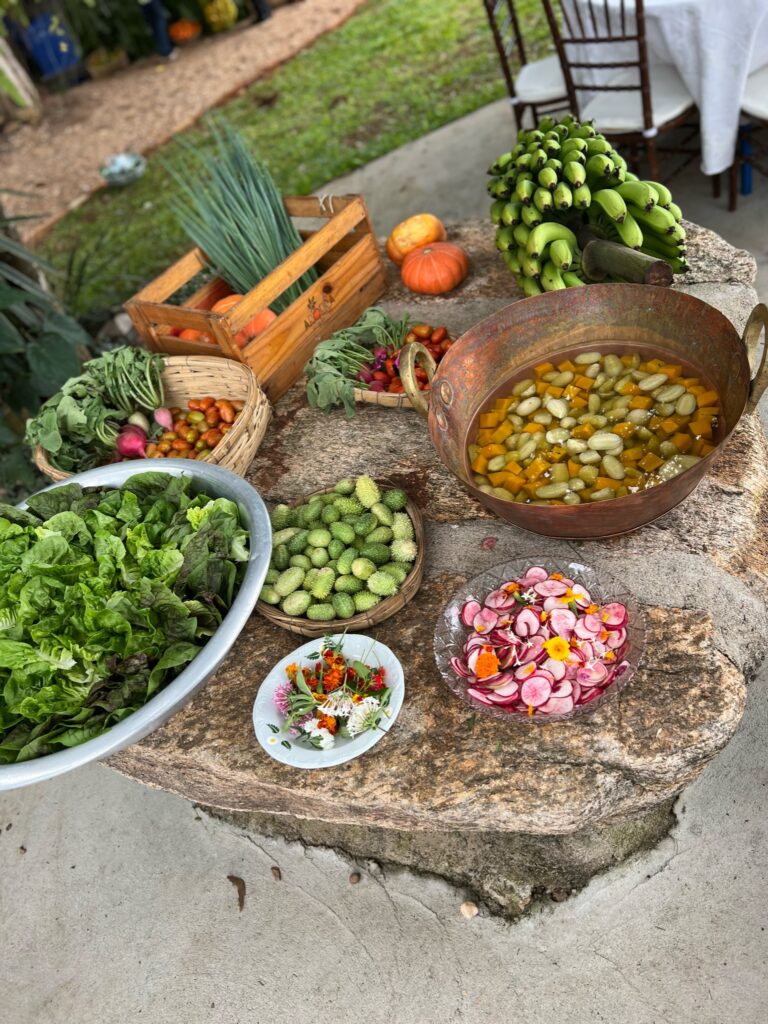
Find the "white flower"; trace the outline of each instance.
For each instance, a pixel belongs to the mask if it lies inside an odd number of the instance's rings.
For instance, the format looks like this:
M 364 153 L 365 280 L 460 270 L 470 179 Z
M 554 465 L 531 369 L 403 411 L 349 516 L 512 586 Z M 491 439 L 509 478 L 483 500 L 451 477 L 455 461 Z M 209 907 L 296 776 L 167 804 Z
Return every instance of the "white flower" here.
M 537 596 L 535 592 L 531 587 L 521 594 L 522 598 L 530 602 L 536 601 Z
M 347 722 L 347 729 L 351 737 L 355 736 L 373 727 L 373 717 L 380 708 L 380 703 L 378 699 L 372 696 L 368 696 L 354 706 L 354 709 L 350 715 Z
M 346 717 L 351 714 L 354 709 L 355 705 L 350 695 L 342 690 L 337 690 L 328 694 L 320 709 L 325 713 L 337 717 Z
M 333 747 L 335 742 L 335 737 L 328 729 L 320 726 L 315 718 L 303 724 L 305 732 L 313 738 L 319 741 L 320 748 L 324 750 Z

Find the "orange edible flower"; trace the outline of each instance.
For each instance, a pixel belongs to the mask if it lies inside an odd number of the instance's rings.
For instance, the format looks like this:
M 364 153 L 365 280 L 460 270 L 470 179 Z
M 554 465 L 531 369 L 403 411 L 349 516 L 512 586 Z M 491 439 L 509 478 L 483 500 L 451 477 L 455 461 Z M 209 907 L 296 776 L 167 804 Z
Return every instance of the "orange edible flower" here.
M 331 734 L 335 734 L 337 730 L 337 723 L 336 718 L 330 715 L 322 713 L 318 713 L 317 718 L 319 726 L 328 730 Z
M 588 606 L 586 610 L 586 614 L 596 614 L 599 610 L 599 606 L 593 603 Z
M 490 647 L 484 647 L 476 661 L 475 669 L 475 673 L 479 680 L 490 677 L 498 673 L 499 667 L 499 661 L 496 655 Z

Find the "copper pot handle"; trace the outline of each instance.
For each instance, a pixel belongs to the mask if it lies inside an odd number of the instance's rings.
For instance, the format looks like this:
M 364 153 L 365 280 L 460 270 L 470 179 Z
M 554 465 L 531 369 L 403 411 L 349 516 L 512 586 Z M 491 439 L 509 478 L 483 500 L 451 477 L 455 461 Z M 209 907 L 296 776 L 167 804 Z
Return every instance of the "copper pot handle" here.
M 405 345 L 401 350 L 399 357 L 399 373 L 406 393 L 414 409 L 426 418 L 429 410 L 429 403 L 423 392 L 419 389 L 415 374 L 416 364 L 420 364 L 425 371 L 431 384 L 438 365 L 424 345 L 413 342 Z
M 747 352 L 750 368 L 753 373 L 749 395 L 749 402 L 748 407 L 750 411 L 754 409 L 768 386 L 768 307 L 762 303 L 758 303 L 752 311 L 744 329 L 742 340 Z M 759 339 L 764 330 L 765 334 L 762 354 L 758 364 L 757 355 Z

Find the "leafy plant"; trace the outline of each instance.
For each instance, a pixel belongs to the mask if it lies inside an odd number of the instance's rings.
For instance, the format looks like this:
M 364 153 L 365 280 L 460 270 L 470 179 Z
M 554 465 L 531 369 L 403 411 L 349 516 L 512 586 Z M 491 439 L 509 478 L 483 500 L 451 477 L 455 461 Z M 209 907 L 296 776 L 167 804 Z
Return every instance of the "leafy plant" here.
M 201 157 L 201 170 L 190 176 L 187 159 L 184 169 L 169 167 L 179 191 L 172 204 L 177 220 L 191 240 L 204 251 L 208 260 L 235 291 L 245 294 L 302 245 L 301 237 L 287 213 L 281 196 L 268 170 L 250 152 L 242 135 L 231 124 L 219 127 L 211 120 L 211 130 L 215 143 L 214 153 Z M 317 279 L 314 270 L 309 270 L 270 305 L 279 314 Z M 184 145 L 188 157 L 193 160 L 198 152 L 190 145 Z
M 7 487 L 34 486 L 35 477 L 26 462 L 21 446 L 25 420 L 38 409 L 42 400 L 57 391 L 66 380 L 79 372 L 82 358 L 87 354 L 90 338 L 74 318 L 66 314 L 62 305 L 48 287 L 43 273 L 52 269 L 12 235 L 12 219 L 0 217 L 0 481 Z
M 102 488 L 85 491 L 73 483 L 31 497 L 27 512 L 0 505 L 0 577 L 7 583 L 0 591 L 0 764 L 23 761 L 91 740 L 139 708 L 191 661 L 218 627 L 233 600 L 248 559 L 248 534 L 241 524 L 236 504 L 226 499 L 191 494 L 188 478 L 153 472 L 135 475 L 118 489 Z

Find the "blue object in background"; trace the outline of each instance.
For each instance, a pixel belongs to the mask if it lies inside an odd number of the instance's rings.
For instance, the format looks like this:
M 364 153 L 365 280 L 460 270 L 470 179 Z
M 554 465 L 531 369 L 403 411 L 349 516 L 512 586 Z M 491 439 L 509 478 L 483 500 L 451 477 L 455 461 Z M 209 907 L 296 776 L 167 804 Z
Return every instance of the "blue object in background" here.
M 168 32 L 166 12 L 160 0 L 140 0 L 143 14 L 154 36 L 157 51 L 162 57 L 167 57 L 171 54 L 173 47 Z
M 744 161 L 741 165 L 741 177 L 740 190 L 742 195 L 748 195 L 752 193 L 753 189 L 753 170 L 751 162 L 749 160 L 753 153 L 753 146 L 751 133 L 753 125 L 749 123 L 741 126 L 739 133 L 739 146 L 740 154 Z
M 78 47 L 60 18 L 50 13 L 43 13 L 30 20 L 29 24 L 21 29 L 21 35 L 25 48 L 37 67 L 42 80 L 49 79 L 77 66 L 80 61 Z

